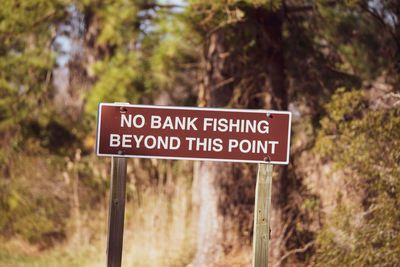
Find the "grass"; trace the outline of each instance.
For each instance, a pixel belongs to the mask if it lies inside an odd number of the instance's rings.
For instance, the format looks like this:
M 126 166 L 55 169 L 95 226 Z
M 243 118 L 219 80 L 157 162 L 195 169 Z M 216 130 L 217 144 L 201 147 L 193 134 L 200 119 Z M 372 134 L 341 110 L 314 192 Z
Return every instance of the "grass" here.
M 3 242 L 0 246 L 0 266 L 5 267 L 37 267 L 60 266 L 70 267 L 91 266 L 102 266 L 102 260 L 98 253 L 98 248 L 91 246 L 81 248 L 77 250 L 65 245 L 60 245 L 49 250 L 42 251 L 38 251 L 36 247 L 19 240 L 13 239 L 15 240 Z
M 184 175 L 174 173 L 174 165 L 167 161 L 164 165 L 170 169 L 167 177 L 156 184 L 148 185 L 139 187 L 135 185 L 150 181 L 146 177 L 141 180 L 135 180 L 140 178 L 133 178 L 133 171 L 128 171 L 129 178 L 127 185 L 130 190 L 130 195 L 126 204 L 124 238 L 122 261 L 122 266 L 149 267 L 166 266 L 185 266 L 191 262 L 196 250 L 196 228 L 194 224 L 195 220 L 192 208 L 192 190 L 190 166 Z M 100 205 L 94 210 L 88 211 L 82 210 L 73 217 L 69 218 L 68 225 L 69 232 L 65 241 L 45 250 L 41 250 L 36 246 L 28 243 L 21 237 L 15 237 L 10 240 L 0 239 L 0 267 L 46 267 L 50 266 L 73 267 L 81 267 L 104 266 L 106 262 L 107 215 L 108 211 L 108 205 Z M 108 197 L 105 197 L 101 202 L 108 203 Z M 158 166 L 164 162 L 158 162 Z
M 132 217 L 128 220 L 125 229 L 125 236 L 122 266 L 148 267 L 157 266 L 185 266 L 190 263 L 194 255 L 196 248 L 196 233 L 193 221 L 193 215 L 190 209 L 191 205 L 191 195 L 185 184 L 185 180 L 178 178 L 174 184 L 174 192 L 172 197 L 167 194 L 162 193 L 163 189 L 157 188 L 148 188 L 143 194 L 143 200 L 140 206 L 137 202 L 133 202 L 126 207 L 133 213 Z

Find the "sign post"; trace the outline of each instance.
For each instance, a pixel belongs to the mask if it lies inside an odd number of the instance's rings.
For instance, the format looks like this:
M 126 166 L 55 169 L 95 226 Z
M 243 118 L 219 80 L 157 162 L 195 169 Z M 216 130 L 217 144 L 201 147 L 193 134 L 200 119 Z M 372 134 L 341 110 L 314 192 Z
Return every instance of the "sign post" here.
M 127 165 L 126 158 L 112 157 L 111 174 L 110 202 L 109 207 L 108 229 L 107 248 L 107 267 L 121 267 L 122 252 L 123 238 L 124 222 L 125 206 L 126 184 L 126 175 Z
M 286 111 L 248 110 L 237 109 L 176 107 L 164 106 L 136 105 L 121 103 L 100 103 L 98 109 L 96 152 L 98 156 L 113 156 L 109 219 L 107 259 L 108 267 L 121 266 L 124 217 L 126 177 L 126 157 L 202 160 L 255 163 L 259 164 L 257 180 L 253 245 L 253 266 L 267 266 L 271 196 L 272 164 L 288 164 L 289 160 L 291 113 Z
M 268 266 L 268 254 L 269 248 L 270 230 L 270 219 L 271 199 L 273 168 L 273 164 L 261 164 L 261 162 L 258 166 L 258 170 L 256 186 L 255 206 L 254 213 L 253 242 L 253 258 L 252 256 L 253 267 L 264 267 Z

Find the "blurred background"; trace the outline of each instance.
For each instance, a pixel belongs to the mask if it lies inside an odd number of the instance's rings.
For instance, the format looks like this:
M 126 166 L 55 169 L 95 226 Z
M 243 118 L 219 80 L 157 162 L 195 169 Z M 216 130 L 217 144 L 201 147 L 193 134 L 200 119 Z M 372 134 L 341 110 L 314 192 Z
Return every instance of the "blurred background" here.
M 126 102 L 138 104 L 290 110 L 293 115 L 290 165 L 274 167 L 270 252 L 270 266 L 400 266 L 400 2 L 396 0 L 187 0 L 2 0 L 0 11 L 0 266 L 104 266 L 106 257 L 107 220 L 111 160 L 94 155 L 97 106 L 99 102 Z M 128 159 L 127 196 L 123 255 L 123 266 L 250 266 L 256 174 L 256 164 Z

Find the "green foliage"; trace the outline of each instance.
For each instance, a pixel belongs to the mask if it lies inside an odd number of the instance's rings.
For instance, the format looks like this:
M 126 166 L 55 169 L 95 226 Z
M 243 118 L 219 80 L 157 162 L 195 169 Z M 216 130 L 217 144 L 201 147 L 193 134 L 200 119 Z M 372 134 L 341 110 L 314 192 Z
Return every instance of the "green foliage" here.
M 124 102 L 137 103 L 140 96 L 140 91 L 144 91 L 141 84 L 141 73 L 139 70 L 140 64 L 135 53 L 126 54 L 119 52 L 111 58 L 108 58 L 102 61 L 97 62 L 93 67 L 94 73 L 99 77 L 100 77 L 89 94 L 86 111 L 90 114 L 96 114 L 98 102 Z
M 332 98 L 332 101 L 326 105 L 327 112 L 327 116 L 321 120 L 321 128 L 316 146 L 319 152 L 324 156 L 329 156 L 342 168 L 346 166 L 355 171 L 362 174 L 379 174 L 380 172 L 374 169 L 378 165 L 383 163 L 387 166 L 391 166 L 391 171 L 396 171 L 396 163 L 399 158 L 399 152 L 395 148 L 399 147 L 400 143 L 399 139 L 400 121 L 398 117 L 399 111 L 398 109 L 378 111 L 369 110 L 367 105 L 367 100 L 363 91 L 354 91 L 346 92 L 340 88 Z
M 97 45 L 107 51 L 104 57 L 100 57 L 91 68 L 97 78 L 92 90 L 86 96 L 87 104 L 86 111 L 91 119 L 95 116 L 98 102 L 116 102 L 145 103 L 152 102 L 161 91 L 171 92 L 178 86 L 183 86 L 185 91 L 193 86 L 194 80 L 188 81 L 182 78 L 189 71 L 185 69 L 185 64 L 194 63 L 197 57 L 197 51 L 193 44 L 194 40 L 193 36 L 183 24 L 183 17 L 168 10 L 146 9 L 146 1 L 136 3 L 129 1 L 119 1 L 111 3 L 105 2 L 97 6 L 87 0 L 83 5 L 83 12 L 88 13 L 97 18 L 94 22 L 100 25 L 96 26 L 100 31 L 96 40 Z
M 190 0 L 186 10 L 187 18 L 187 22 L 192 25 L 193 29 L 202 32 L 201 36 L 205 39 L 210 30 L 213 31 L 219 28 L 225 27 L 229 25 L 234 25 L 239 22 L 246 20 L 245 16 L 248 11 L 254 9 L 264 9 L 271 12 L 278 11 L 282 6 L 282 1 L 276 0 L 228 0 L 218 1 L 206 0 L 208 1 L 200 0 Z M 232 47 L 236 47 L 236 44 L 232 42 Z
M 399 50 L 399 36 L 394 33 L 392 27 L 395 28 L 396 24 L 389 26 L 390 23 L 385 22 L 384 16 L 398 16 L 398 7 L 393 6 L 392 1 L 376 1 L 374 4 L 369 1 L 345 1 L 345 4 L 339 4 L 329 8 L 324 8 L 320 6 L 319 10 L 321 15 L 320 24 L 320 32 L 339 57 L 340 61 L 336 63 L 334 67 L 341 71 L 351 74 L 356 75 L 366 81 L 375 79 L 384 71 L 392 73 L 399 59 L 398 48 Z M 393 76 L 398 76 L 394 72 Z
M 152 35 L 143 40 L 144 44 L 155 48 L 146 52 L 149 56 L 149 70 L 151 75 L 151 79 L 159 89 L 172 92 L 175 85 L 188 86 L 195 86 L 194 84 L 190 84 L 181 77 L 184 75 L 190 75 L 190 66 L 197 63 L 199 59 L 199 38 L 193 33 L 185 22 L 185 17 L 180 14 L 170 15 L 167 13 L 161 13 L 158 20 Z M 185 67 L 187 64 L 189 67 Z
M 328 215 L 329 220 L 318 238 L 319 249 L 314 259 L 318 266 L 332 266 L 336 265 L 359 266 L 394 266 L 398 264 L 398 256 L 400 252 L 400 229 L 397 224 L 400 219 L 400 212 L 398 208 L 400 204 L 400 166 L 400 110 L 395 108 L 387 110 L 369 110 L 367 104 L 367 100 L 364 93 L 357 90 L 346 92 L 341 88 L 332 98 L 331 102 L 326 105 L 328 115 L 321 122 L 321 126 L 316 147 L 321 154 L 335 162 L 337 168 L 343 169 L 346 174 L 349 189 L 361 191 L 362 203 L 339 204 L 335 214 Z
M 51 47 L 57 24 L 66 17 L 65 7 L 68 3 L 64 1 L 42 1 L 38 0 L 24 1 L 6 1 L 2 2 L 0 30 L 0 71 L 0 108 L 0 135 L 4 141 L 3 149 L 8 150 L 31 149 L 30 142 L 35 143 L 38 137 L 46 139 L 47 135 L 55 134 L 52 130 L 52 124 L 56 124 L 49 101 L 51 97 L 53 88 L 52 79 L 52 72 L 55 65 L 56 56 Z M 41 140 L 43 144 L 49 140 Z M 46 131 L 46 138 L 42 135 Z

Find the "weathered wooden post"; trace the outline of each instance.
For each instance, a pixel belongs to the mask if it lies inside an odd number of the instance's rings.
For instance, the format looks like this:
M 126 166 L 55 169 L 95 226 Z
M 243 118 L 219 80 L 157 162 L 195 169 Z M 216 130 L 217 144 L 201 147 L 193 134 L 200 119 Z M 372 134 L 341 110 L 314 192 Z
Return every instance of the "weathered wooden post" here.
M 271 197 L 273 166 L 272 164 L 268 164 L 258 163 L 258 170 L 256 186 L 254 217 L 253 240 L 253 267 L 264 267 L 268 266 L 269 235 L 270 221 Z
M 110 202 L 109 207 L 107 249 L 107 267 L 121 267 L 122 251 L 123 241 L 124 221 L 125 207 L 126 185 L 126 178 L 127 162 L 126 158 L 116 157 L 112 157 L 111 174 Z

